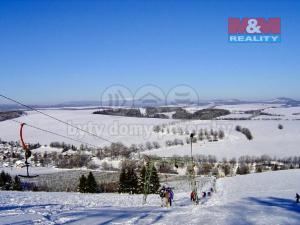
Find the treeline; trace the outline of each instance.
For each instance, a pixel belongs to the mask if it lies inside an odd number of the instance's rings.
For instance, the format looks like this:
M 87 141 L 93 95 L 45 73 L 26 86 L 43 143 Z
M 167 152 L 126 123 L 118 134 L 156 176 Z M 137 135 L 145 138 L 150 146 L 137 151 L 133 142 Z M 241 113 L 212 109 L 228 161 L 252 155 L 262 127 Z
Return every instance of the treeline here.
M 195 164 L 195 168 L 198 175 L 204 175 L 225 176 L 232 176 L 236 174 L 248 174 L 252 172 L 261 172 L 273 170 L 282 170 L 300 168 L 300 157 L 289 157 L 281 158 L 271 157 L 267 155 L 258 156 L 242 156 L 237 159 L 236 158 L 232 158 L 228 160 L 224 158 L 219 162 L 216 157 L 212 155 L 194 155 L 193 160 Z M 171 157 L 167 160 L 160 157 L 156 156 L 155 160 L 157 161 L 156 165 L 159 173 L 177 173 L 175 168 L 184 168 L 188 166 L 191 160 L 190 156 L 183 156 L 185 157 L 175 156 Z
M 192 139 L 190 137 L 186 137 L 185 140 L 185 144 L 190 144 L 191 140 L 193 143 L 197 143 L 198 141 L 202 141 L 206 140 L 210 142 L 216 141 L 224 139 L 225 135 L 224 131 L 220 130 L 216 131 L 212 129 L 209 131 L 206 129 L 200 129 L 197 133 L 195 130 L 191 132 L 189 130 L 185 130 L 185 131 L 180 127 L 175 128 L 174 126 L 171 130 L 168 128 L 164 128 L 159 125 L 156 125 L 153 129 L 153 131 L 157 133 L 161 132 L 164 133 L 164 132 L 169 133 L 182 135 L 190 135 L 190 133 L 193 133 L 194 135 Z M 180 139 L 176 138 L 173 140 L 166 140 L 165 142 L 165 146 L 167 147 L 177 145 L 184 145 L 184 141 Z
M 122 163 L 119 180 L 119 187 L 118 192 L 120 193 L 141 194 L 153 194 L 157 193 L 160 187 L 160 183 L 158 175 L 156 168 L 153 164 L 148 163 L 140 168 L 138 166 L 134 161 L 126 161 Z
M 212 108 L 199 110 L 193 113 L 191 113 L 184 109 L 180 107 L 147 107 L 145 110 L 145 114 L 141 113 L 140 109 L 134 108 L 122 108 L 106 109 L 93 112 L 93 114 L 97 114 L 117 116 L 136 117 L 157 118 L 161 118 L 168 119 L 169 117 L 162 113 L 175 112 L 172 116 L 173 119 L 190 119 L 209 120 L 214 119 L 221 116 L 229 115 L 230 111 L 223 109 L 214 109 Z
M 155 125 L 153 128 L 153 132 L 158 133 L 164 133 L 168 134 L 181 135 L 181 136 L 186 135 L 190 135 L 192 132 L 197 138 L 198 136 L 199 140 L 204 139 L 210 139 L 211 136 L 215 136 L 220 138 L 218 139 L 223 139 L 225 135 L 224 131 L 220 129 L 216 131 L 216 130 L 211 129 L 209 130 L 205 129 L 201 129 L 196 131 L 195 129 L 191 131 L 187 129 L 185 129 L 181 127 L 174 127 L 170 128 L 163 124 L 164 125 Z
M 146 107 L 145 110 L 145 114 L 141 113 L 140 109 L 136 108 L 122 108 L 106 109 L 93 112 L 93 114 L 97 114 L 108 115 L 116 116 L 135 117 L 154 118 L 169 119 L 169 117 L 162 113 L 174 112 L 173 111 L 179 110 L 182 108 L 178 107 Z
M 76 151 L 78 150 L 76 146 L 64 143 L 65 142 L 51 142 L 49 146 L 53 148 L 58 148 L 62 149 L 62 153 L 63 152 L 70 150 Z
M 23 189 L 23 187 L 20 178 L 17 176 L 16 175 L 13 179 L 7 172 L 6 174 L 3 170 L 0 175 L 0 190 L 9 190 L 22 191 Z
M 82 175 L 79 180 L 78 191 L 82 193 L 96 193 L 100 191 L 98 185 L 92 172 L 89 172 L 88 176 Z
M 56 148 L 64 148 L 61 152 L 52 151 L 54 152 L 33 152 L 33 153 L 30 159 L 33 165 L 45 167 L 50 166 L 54 166 L 60 168 L 75 168 L 86 167 L 90 169 L 95 169 L 99 167 L 92 162 L 92 158 L 95 157 L 99 158 L 101 160 L 107 157 L 114 159 L 122 158 L 129 159 L 131 155 L 140 151 L 144 151 L 148 149 L 157 148 L 161 147 L 159 143 L 154 141 L 155 142 L 147 142 L 144 144 L 135 145 L 133 144 L 128 147 L 120 142 L 112 143 L 111 145 L 96 149 L 92 148 L 88 148 L 82 145 L 79 149 L 73 146 L 64 143 L 56 142 L 51 143 L 50 146 Z M 18 145 L 16 149 L 11 150 L 11 146 L 12 147 L 18 144 L 13 141 L 10 146 L 4 149 L 0 149 L 0 154 L 2 154 L 2 157 L 0 157 L 0 162 L 6 162 L 10 165 L 15 164 L 19 160 L 24 160 L 24 156 L 23 151 Z M 31 145 L 37 147 L 41 145 L 37 144 L 35 145 Z M 74 150 L 70 152 L 67 149 Z M 9 151 L 6 149 L 10 149 Z
M 51 189 L 47 184 L 39 182 L 35 183 L 25 182 L 21 180 L 18 176 L 13 177 L 9 174 L 2 171 L 0 175 L 0 190 L 27 191 L 44 191 L 48 192 L 52 190 Z M 118 192 L 119 185 L 118 182 L 103 182 L 99 184 L 98 185 L 96 181 L 94 176 L 91 171 L 87 176 L 82 175 L 79 180 L 79 183 L 78 188 L 72 191 L 76 191 L 84 193 L 90 193 L 113 192 Z M 57 191 L 70 191 L 69 186 L 68 188 L 59 190 L 54 190 Z M 63 180 L 59 181 L 62 182 L 66 182 Z M 63 186 L 63 184 L 58 184 Z
M 63 154 L 55 152 L 45 152 L 43 153 L 34 153 L 32 156 L 31 160 L 35 166 L 40 166 L 45 167 L 54 166 L 60 168 L 69 168 L 69 169 L 73 168 L 77 168 L 86 167 L 91 169 L 95 169 L 91 163 L 91 156 L 84 153 L 77 152 L 73 154 Z
M 228 110 L 222 109 L 218 109 L 208 108 L 210 109 L 205 109 L 199 110 L 193 113 L 191 113 L 184 109 L 177 110 L 172 116 L 173 119 L 186 119 L 203 120 L 211 120 L 221 116 L 225 116 L 230 114 L 230 111 Z
M 239 125 L 237 125 L 235 129 L 237 129 L 235 130 L 244 134 L 248 140 L 252 140 L 253 138 L 253 136 L 251 132 L 248 128 L 244 128 Z
M 6 145 L 10 145 L 9 146 L 14 148 L 15 147 L 21 147 L 20 142 L 16 141 L 12 141 L 6 142 L 8 141 L 2 141 L 0 138 L 0 144 Z M 38 148 L 42 146 L 38 143 L 34 143 L 36 144 L 29 143 L 28 145 L 27 143 L 27 147 L 31 150 L 37 149 Z
M 267 116 L 283 116 L 279 114 L 270 113 L 264 112 L 264 111 L 260 109 L 258 110 L 250 110 L 243 112 L 246 114 L 252 114 L 252 116 L 258 116 L 262 115 Z
M 127 193 L 134 194 L 152 194 L 157 193 L 160 187 L 160 183 L 157 171 L 154 164 L 149 164 L 144 165 L 140 168 L 135 161 L 126 160 L 122 162 L 119 178 L 119 182 L 117 184 L 114 182 L 109 183 L 111 192 Z M 107 192 L 108 185 L 103 184 L 99 186 L 96 181 L 92 172 L 90 172 L 87 177 L 82 175 L 79 179 L 78 191 L 82 193 L 94 193 Z
M 291 165 L 293 165 L 296 167 L 300 167 L 300 156 L 288 157 L 279 158 L 277 157 L 272 157 L 268 155 L 263 155 L 258 157 L 256 156 L 241 156 L 238 161 L 240 163 L 248 163 L 246 164 L 253 163 L 264 163 L 267 165 L 271 165 L 273 161 L 274 162 L 278 162 L 289 166 Z
M 139 109 L 131 108 L 130 109 L 126 108 L 112 108 L 114 109 L 109 109 L 101 110 L 93 112 L 93 114 L 99 114 L 106 115 L 117 116 L 134 117 L 144 117 Z
M 139 150 L 138 146 L 134 145 L 128 147 L 120 142 L 116 142 L 111 144 L 110 146 L 106 146 L 102 148 L 94 149 L 88 149 L 88 152 L 85 148 L 79 147 L 84 150 L 80 151 L 76 151 L 70 152 L 62 151 L 62 153 L 54 152 L 33 153 L 31 160 L 35 166 L 41 166 L 45 167 L 50 166 L 54 166 L 60 168 L 77 168 L 86 167 L 89 169 L 95 169 L 99 167 L 92 162 L 92 158 L 95 157 L 99 158 L 101 160 L 107 157 L 114 159 L 119 159 L 120 157 L 125 158 L 130 158 L 131 154 L 135 153 Z M 62 145 L 61 143 L 55 142 L 57 147 L 59 148 L 62 146 L 73 146 L 71 145 Z M 149 145 L 158 146 L 158 143 L 154 142 L 155 143 L 146 144 L 150 149 Z
M 19 117 L 23 115 L 25 113 L 22 111 L 8 111 L 4 112 L 0 112 L 0 122 L 3 121 L 11 119 L 14 119 Z
M 162 107 L 147 107 L 145 111 L 146 111 L 146 115 L 150 117 L 152 115 L 164 113 L 174 112 L 183 109 L 180 107 L 169 107 L 166 106 Z

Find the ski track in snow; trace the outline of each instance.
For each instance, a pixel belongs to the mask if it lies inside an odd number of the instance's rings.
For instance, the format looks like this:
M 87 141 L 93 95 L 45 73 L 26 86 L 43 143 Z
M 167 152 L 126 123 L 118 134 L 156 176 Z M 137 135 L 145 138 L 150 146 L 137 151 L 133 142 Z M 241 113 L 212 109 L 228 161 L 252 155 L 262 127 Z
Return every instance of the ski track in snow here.
M 170 182 L 170 185 L 175 186 L 175 198 L 173 206 L 169 208 L 161 208 L 159 195 L 149 195 L 146 206 L 142 204 L 142 195 L 114 194 L 105 193 L 99 194 L 61 193 L 31 192 L 0 192 L 0 224 L 86 224 L 90 225 L 97 224 L 176 224 L 205 224 L 222 225 L 239 224 L 254 224 L 263 225 L 268 224 L 299 225 L 300 217 L 300 205 L 295 203 L 294 195 L 300 188 L 300 170 L 270 172 L 225 178 L 217 180 L 217 192 L 205 200 L 201 199 L 200 205 L 193 205 L 189 199 L 189 186 L 178 181 Z M 211 183 L 207 181 L 202 190 L 206 190 L 210 187 Z

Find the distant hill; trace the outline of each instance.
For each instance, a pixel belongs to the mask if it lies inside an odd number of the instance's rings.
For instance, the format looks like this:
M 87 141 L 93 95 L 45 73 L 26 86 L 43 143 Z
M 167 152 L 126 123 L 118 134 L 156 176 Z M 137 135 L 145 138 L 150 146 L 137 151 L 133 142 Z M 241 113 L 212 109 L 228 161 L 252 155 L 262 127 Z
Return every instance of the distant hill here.
M 290 107 L 300 106 L 300 100 L 296 100 L 291 98 L 283 97 L 279 97 L 274 99 L 268 100 L 250 100 L 228 99 L 222 99 L 204 100 L 200 101 L 198 105 L 201 106 L 210 105 L 210 107 L 218 106 L 223 105 L 233 105 L 262 103 L 269 104 L 282 104 L 283 106 Z M 49 108 L 80 107 L 87 107 L 91 106 L 95 107 L 99 106 L 99 108 L 104 107 L 108 107 L 110 106 L 109 102 L 103 102 L 99 101 L 73 101 L 56 104 L 46 104 L 40 105 L 36 104 L 34 105 L 30 105 L 31 107 L 40 109 L 45 108 L 45 109 Z M 148 104 L 149 101 L 146 101 L 147 103 L 145 103 L 145 99 L 143 101 L 139 100 L 135 101 L 131 100 L 126 100 L 123 106 L 115 105 L 120 108 L 125 107 L 150 107 L 158 108 L 156 107 L 166 106 L 164 101 L 156 102 L 156 104 L 152 106 Z M 27 109 L 17 104 L 0 104 L 0 112 L 6 111 L 25 110 Z M 173 106 L 172 104 L 167 106 L 177 107 L 175 103 Z M 191 106 L 195 106 L 194 102 Z M 183 107 L 181 104 L 179 107 Z M 112 106 L 116 107 L 113 104 Z M 190 105 L 185 105 L 188 106 Z

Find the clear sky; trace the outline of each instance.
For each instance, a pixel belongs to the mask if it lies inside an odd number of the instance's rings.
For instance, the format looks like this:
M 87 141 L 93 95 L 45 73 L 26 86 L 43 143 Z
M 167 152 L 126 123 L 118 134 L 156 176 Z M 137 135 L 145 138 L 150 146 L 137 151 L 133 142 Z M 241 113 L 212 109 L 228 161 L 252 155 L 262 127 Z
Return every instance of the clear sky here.
M 150 83 L 160 86 L 166 92 L 176 84 L 187 84 L 198 90 L 201 99 L 225 98 L 264 99 L 284 96 L 300 99 L 300 45 L 300 0 L 275 0 L 227 1 L 223 0 L 207 1 L 179 1 L 163 0 L 157 1 L 93 0 L 74 1 L 42 0 L 26 1 L 0 0 L 0 71 L 1 93 L 28 103 L 55 103 L 73 100 L 98 100 L 102 92 L 107 86 L 117 83 L 123 84 L 134 91 L 142 85 Z M 281 17 L 282 42 L 278 44 L 232 44 L 227 41 L 227 17 Z

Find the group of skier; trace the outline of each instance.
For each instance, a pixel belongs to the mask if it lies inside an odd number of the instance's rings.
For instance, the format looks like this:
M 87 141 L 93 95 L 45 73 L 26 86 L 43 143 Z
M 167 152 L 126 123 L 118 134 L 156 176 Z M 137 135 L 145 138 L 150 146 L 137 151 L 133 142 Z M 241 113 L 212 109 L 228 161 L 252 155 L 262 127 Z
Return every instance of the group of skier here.
M 166 187 L 164 186 L 160 189 L 159 194 L 161 198 L 161 207 L 171 207 L 172 205 L 172 204 L 174 197 L 174 192 L 173 192 L 171 187 Z
M 171 187 L 167 187 L 163 186 L 159 191 L 159 195 L 161 199 L 161 207 L 171 207 L 174 197 L 174 193 Z M 198 194 L 196 191 L 192 191 L 190 195 L 190 197 L 191 201 L 195 204 L 199 204 L 199 199 Z M 202 192 L 201 194 L 201 198 L 203 198 L 210 197 L 214 191 L 213 187 L 212 189 L 211 187 L 210 190 L 206 192 Z
M 195 204 L 199 204 L 199 199 L 198 195 L 196 191 L 192 191 L 190 195 L 190 197 L 191 201 Z M 210 197 L 214 191 L 214 189 L 212 188 L 210 188 L 210 191 L 205 192 L 205 191 L 201 193 L 201 197 L 203 198 Z
M 174 193 L 171 187 L 166 187 L 164 186 L 160 189 L 159 194 L 161 198 L 161 207 L 171 207 L 174 197 Z M 195 204 L 199 204 L 199 199 L 198 195 L 196 191 L 192 191 L 190 195 L 190 197 L 191 201 Z M 211 196 L 214 191 L 213 187 L 212 189 L 211 187 L 210 190 L 206 192 L 202 192 L 201 195 L 202 198 L 211 197 Z M 296 195 L 296 203 L 300 203 L 300 196 L 297 192 Z

